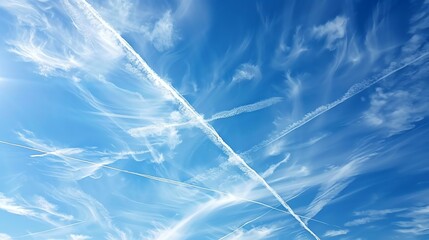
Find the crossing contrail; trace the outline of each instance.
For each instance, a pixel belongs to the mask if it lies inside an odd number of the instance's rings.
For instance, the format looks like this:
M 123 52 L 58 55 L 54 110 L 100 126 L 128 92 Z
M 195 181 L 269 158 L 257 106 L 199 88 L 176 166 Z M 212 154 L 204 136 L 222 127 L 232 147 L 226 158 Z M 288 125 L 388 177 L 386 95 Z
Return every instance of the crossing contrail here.
M 323 105 L 312 111 L 308 113 L 301 119 L 291 124 L 285 129 L 279 133 L 272 137 L 253 147 L 242 154 L 243 155 L 260 150 L 260 149 L 265 147 L 280 139 L 311 121 L 317 117 L 321 115 L 339 105 L 370 87 L 382 80 L 386 78 L 416 62 L 427 56 L 429 52 L 426 52 L 399 67 L 392 70 L 380 77 L 373 79 L 366 80 L 356 84 L 349 88 L 347 92 L 340 98 L 330 103 Z
M 160 77 L 142 58 L 119 33 L 110 26 L 89 3 L 84 0 L 76 0 L 83 13 L 88 17 L 96 19 L 106 31 L 111 33 L 127 52 L 127 56 L 131 62 L 135 64 L 139 70 L 143 71 L 146 75 L 155 85 L 160 87 L 168 92 L 175 99 L 181 104 L 185 112 L 186 112 L 200 124 L 201 128 L 214 143 L 219 146 L 230 159 L 233 162 L 239 165 L 242 170 L 252 178 L 260 182 L 299 223 L 307 231 L 316 239 L 320 239 L 301 219 L 293 210 L 271 186 L 253 169 L 226 143 L 212 126 L 204 120 L 204 119 L 174 87 Z

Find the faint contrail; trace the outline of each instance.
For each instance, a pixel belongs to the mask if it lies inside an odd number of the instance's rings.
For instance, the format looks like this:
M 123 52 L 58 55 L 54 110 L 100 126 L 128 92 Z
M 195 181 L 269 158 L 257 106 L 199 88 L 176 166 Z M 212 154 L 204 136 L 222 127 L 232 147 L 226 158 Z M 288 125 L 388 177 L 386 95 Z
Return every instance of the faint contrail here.
M 211 117 L 204 121 L 211 122 L 217 120 L 232 117 L 244 113 L 252 112 L 266 108 L 281 101 L 284 98 L 278 97 L 273 97 L 254 103 L 237 107 L 230 110 L 219 112 L 215 114 Z M 155 125 L 146 126 L 142 127 L 132 128 L 127 131 L 130 135 L 136 137 L 147 134 L 147 132 L 158 131 L 159 129 L 163 129 L 181 127 L 193 125 L 197 124 L 198 122 L 194 120 L 185 122 L 164 124 L 163 123 Z M 123 116 L 119 115 L 118 117 L 122 117 L 126 118 L 128 116 Z
M 291 124 L 285 129 L 276 135 L 251 148 L 251 149 L 243 153 L 243 155 L 256 151 L 269 145 L 285 136 L 309 122 L 315 118 L 321 115 L 335 107 L 341 104 L 354 96 L 358 94 L 382 80 L 407 67 L 412 64 L 420 60 L 429 54 L 429 52 L 427 52 L 409 62 L 404 64 L 397 68 L 392 70 L 380 77 L 373 79 L 366 80 L 356 84 L 349 88 L 347 92 L 340 98 L 330 103 L 321 106 L 311 112 L 307 113 L 303 118 Z
M 178 91 L 154 72 L 142 58 L 129 44 L 126 40 L 107 23 L 89 3 L 84 0 L 77 0 L 78 4 L 84 12 L 89 13 L 94 18 L 99 21 L 101 25 L 113 35 L 129 54 L 127 56 L 132 62 L 138 66 L 141 71 L 145 72 L 148 78 L 153 81 L 155 85 L 160 87 L 169 93 L 181 104 L 185 111 L 201 125 L 202 129 L 214 143 L 220 147 L 229 157 L 231 161 L 237 163 L 244 172 L 265 186 L 265 187 L 290 213 L 301 225 L 302 227 L 317 239 L 320 239 L 315 233 L 311 231 L 301 219 L 293 210 L 270 185 L 253 169 L 228 145 L 210 124 L 205 121 L 188 102 Z
M 105 165 L 101 165 L 98 163 L 83 159 L 57 154 L 32 147 L 6 141 L 0 140 L 0 144 L 2 144 L 25 149 L 38 152 L 47 155 L 53 155 L 58 157 L 80 162 L 92 165 L 95 165 L 99 167 L 119 172 L 144 178 L 172 185 L 190 188 L 216 193 L 222 195 L 227 195 L 232 196 L 238 200 L 245 202 L 252 203 L 280 212 L 290 215 L 290 212 L 269 205 L 261 202 L 244 198 L 225 192 L 205 187 L 187 183 L 174 180 L 141 173 L 139 173 Z M 297 215 L 305 219 L 323 224 L 325 225 L 337 227 L 337 226 L 315 219 L 304 217 L 306 216 Z
M 23 235 L 11 238 L 13 239 L 17 239 L 22 238 L 31 237 L 45 233 L 46 233 L 62 229 L 70 227 L 84 223 L 86 222 L 84 221 L 81 221 L 74 223 L 57 227 L 37 232 L 30 233 Z

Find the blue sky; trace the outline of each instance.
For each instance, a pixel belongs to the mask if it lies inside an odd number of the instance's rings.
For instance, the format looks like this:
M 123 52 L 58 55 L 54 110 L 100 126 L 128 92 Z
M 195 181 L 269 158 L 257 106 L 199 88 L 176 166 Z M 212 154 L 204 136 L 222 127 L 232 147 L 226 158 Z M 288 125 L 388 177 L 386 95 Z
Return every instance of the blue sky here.
M 418 0 L 402 1 L 307 1 L 87 0 L 9 0 L 0 3 L 0 239 L 60 239 L 75 240 L 98 239 L 252 239 L 339 239 L 348 240 L 381 239 L 427 239 L 429 235 L 429 80 L 429 1 Z

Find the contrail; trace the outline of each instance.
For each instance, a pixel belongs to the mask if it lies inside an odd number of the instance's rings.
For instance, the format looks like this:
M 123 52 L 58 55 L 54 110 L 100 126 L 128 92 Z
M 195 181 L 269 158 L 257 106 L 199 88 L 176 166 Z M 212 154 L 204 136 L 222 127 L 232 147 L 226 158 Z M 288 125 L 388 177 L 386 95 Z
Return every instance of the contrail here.
M 30 233 L 23 235 L 11 238 L 13 239 L 17 239 L 22 238 L 31 237 L 45 233 L 46 233 L 62 229 L 78 225 L 86 222 L 84 221 L 81 221 L 74 223 L 57 227 L 56 228 L 52 228 L 50 229 L 37 232 Z
M 266 108 L 282 101 L 284 99 L 280 97 L 273 97 L 258 102 L 246 105 L 241 106 L 225 111 L 219 112 L 215 114 L 211 117 L 204 120 L 207 122 L 211 122 L 217 120 L 232 117 L 244 113 L 252 112 L 260 110 Z M 164 124 L 160 124 L 142 127 L 132 128 L 127 131 L 131 136 L 137 137 L 141 135 L 141 133 L 146 134 L 147 132 L 156 131 L 160 129 L 164 129 L 171 128 L 188 126 L 197 124 L 199 122 L 193 120 L 187 122 Z M 117 116 L 120 117 L 127 118 L 127 116 L 115 115 L 113 117 Z M 132 117 L 137 118 L 138 117 Z
M 270 185 L 253 169 L 228 145 L 221 137 L 212 126 L 204 120 L 188 102 L 179 92 L 155 73 L 142 58 L 129 44 L 126 40 L 107 23 L 89 3 L 84 0 L 77 0 L 79 7 L 87 14 L 89 13 L 94 18 L 99 21 L 102 26 L 113 35 L 129 54 L 128 57 L 131 61 L 140 67 L 139 69 L 146 73 L 147 77 L 153 81 L 155 85 L 160 87 L 172 95 L 192 117 L 201 125 L 202 129 L 215 144 L 219 146 L 230 159 L 231 161 L 241 165 L 241 169 L 251 177 L 263 184 L 268 191 L 279 201 L 301 225 L 304 229 L 310 233 L 315 239 L 319 240 L 320 238 L 311 230 L 307 226 L 293 210 Z
M 255 103 L 237 107 L 227 111 L 223 111 L 215 114 L 210 118 L 206 120 L 209 121 L 214 121 L 214 120 L 226 118 L 234 116 L 243 113 L 251 112 L 259 110 L 270 106 L 279 102 L 283 100 L 281 97 L 273 97 L 268 99 L 260 101 Z
M 297 129 L 301 127 L 312 120 L 344 102 L 358 94 L 382 80 L 418 61 L 427 56 L 429 52 L 427 52 L 409 62 L 404 64 L 397 68 L 392 70 L 380 77 L 373 79 L 366 80 L 356 84 L 349 88 L 347 92 L 340 98 L 330 103 L 321 106 L 311 112 L 307 113 L 302 119 L 295 122 L 291 124 L 285 129 L 273 137 L 268 139 L 246 151 L 242 155 L 257 151 L 269 145 L 287 135 Z
M 141 173 L 139 173 L 105 165 L 101 165 L 98 163 L 83 159 L 57 154 L 32 147 L 6 141 L 0 140 L 0 144 L 2 144 L 25 149 L 38 152 L 47 155 L 53 155 L 58 157 L 80 162 L 92 165 L 95 165 L 99 167 L 119 172 L 144 178 L 172 185 L 190 188 L 211 192 L 216 193 L 222 195 L 227 195 L 232 196 L 237 199 L 244 202 L 252 203 L 258 205 L 280 212 L 290 215 L 290 212 L 284 210 L 261 202 L 244 198 L 225 192 L 205 187 L 187 183 L 174 180 Z M 329 226 L 338 227 L 316 219 L 309 218 L 304 216 L 298 215 L 302 218 Z

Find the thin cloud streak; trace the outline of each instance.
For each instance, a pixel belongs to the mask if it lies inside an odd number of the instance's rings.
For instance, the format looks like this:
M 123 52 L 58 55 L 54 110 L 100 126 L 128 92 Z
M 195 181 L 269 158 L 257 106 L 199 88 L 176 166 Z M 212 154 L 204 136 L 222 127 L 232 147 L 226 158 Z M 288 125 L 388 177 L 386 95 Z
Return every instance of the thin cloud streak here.
M 201 190 L 215 193 L 232 197 L 238 201 L 241 201 L 251 203 L 258 205 L 280 212 L 290 215 L 292 214 L 285 210 L 280 209 L 261 202 L 244 198 L 225 192 L 209 188 L 187 183 L 165 178 L 155 176 L 126 170 L 105 165 L 99 166 L 99 164 L 86 160 L 68 156 L 55 155 L 62 158 L 69 159 L 75 161 L 86 163 L 91 165 L 95 165 L 99 167 L 123 173 L 145 178 L 148 179 L 168 184 L 184 187 L 192 188 Z M 1 140 L 0 139 L 0 144 L 2 144 L 34 151 L 44 154 L 48 153 L 40 149 Z M 304 219 L 308 219 L 310 221 L 317 222 L 329 226 L 337 227 L 337 226 L 315 219 L 309 218 L 304 216 L 298 215 L 300 217 Z
M 303 118 L 289 125 L 286 129 L 282 131 L 278 134 L 271 138 L 266 140 L 250 149 L 242 154 L 243 155 L 253 152 L 257 151 L 267 146 L 289 134 L 299 128 L 303 126 L 317 117 L 325 113 L 365 90 L 382 80 L 411 65 L 426 57 L 429 53 L 429 52 L 426 52 L 406 63 L 401 66 L 390 71 L 379 78 L 366 80 L 356 84 L 349 88 L 347 92 L 340 98 L 330 103 L 321 106 L 311 112 L 307 113 Z
M 216 144 L 230 157 L 230 161 L 234 162 L 241 166 L 241 169 L 251 177 L 263 184 L 267 190 L 271 192 L 274 197 L 280 202 L 301 225 L 307 231 L 316 239 L 321 239 L 313 232 L 308 227 L 286 202 L 282 198 L 266 181 L 239 156 L 221 137 L 212 126 L 207 123 L 195 110 L 183 96 L 181 96 L 179 92 L 168 83 L 158 76 L 154 71 L 129 44 L 129 43 L 106 22 L 101 17 L 98 13 L 89 3 L 84 0 L 79 0 L 79 5 L 84 12 L 84 14 L 89 14 L 100 22 L 100 24 L 113 34 L 113 35 L 125 49 L 129 53 L 128 57 L 137 65 L 141 67 L 139 69 L 146 73 L 150 80 L 154 81 L 154 84 L 162 88 L 172 95 L 184 108 L 189 113 L 191 118 L 195 118 L 212 141 Z
M 22 238 L 33 237 L 42 234 L 51 232 L 62 229 L 72 227 L 85 223 L 85 221 L 80 221 L 70 224 L 61 226 L 49 229 L 37 232 L 29 233 L 24 235 L 16 236 L 18 237 L 13 237 L 13 239 L 18 239 Z

